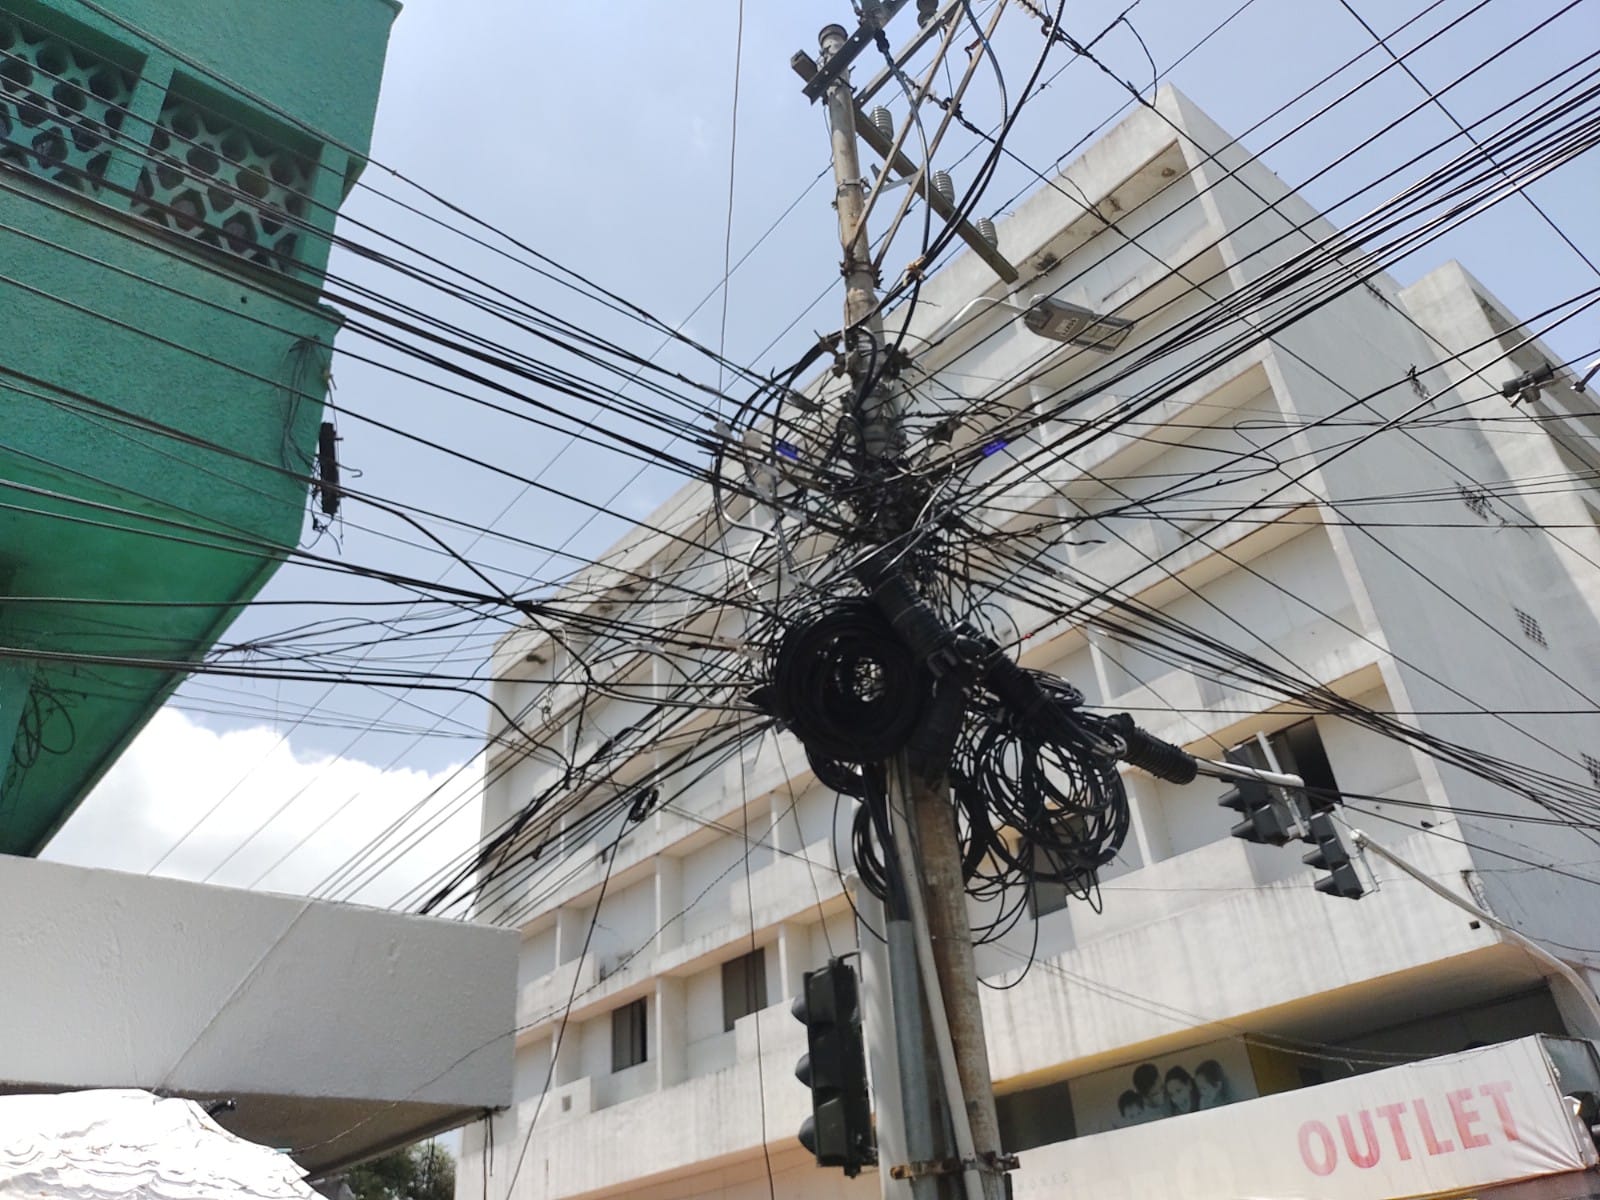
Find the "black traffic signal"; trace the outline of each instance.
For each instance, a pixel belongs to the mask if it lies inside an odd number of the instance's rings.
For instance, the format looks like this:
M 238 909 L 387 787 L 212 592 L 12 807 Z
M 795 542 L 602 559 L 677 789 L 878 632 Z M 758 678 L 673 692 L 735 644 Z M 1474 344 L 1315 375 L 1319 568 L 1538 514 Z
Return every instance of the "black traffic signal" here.
M 1329 875 L 1316 881 L 1314 886 L 1319 892 L 1354 899 L 1360 898 L 1366 890 L 1352 861 L 1351 852 L 1332 816 L 1324 811 L 1311 816 L 1309 840 L 1316 847 L 1303 856 L 1303 862 L 1319 870 L 1329 871 Z
M 798 1139 L 816 1158 L 819 1165 L 842 1167 L 849 1177 L 877 1161 L 871 1115 L 857 977 L 846 961 L 835 957 L 824 967 L 805 973 L 802 994 L 794 1001 L 792 1012 L 807 1028 L 808 1052 L 796 1065 L 796 1076 L 812 1090 L 813 1115 L 802 1123 Z
M 1218 800 L 1219 805 L 1239 813 L 1245 818 L 1232 827 L 1232 836 L 1256 843 L 1282 846 L 1291 839 L 1295 822 L 1294 816 L 1285 801 L 1275 797 L 1267 785 L 1255 780 L 1240 779 L 1235 782 L 1235 786 Z

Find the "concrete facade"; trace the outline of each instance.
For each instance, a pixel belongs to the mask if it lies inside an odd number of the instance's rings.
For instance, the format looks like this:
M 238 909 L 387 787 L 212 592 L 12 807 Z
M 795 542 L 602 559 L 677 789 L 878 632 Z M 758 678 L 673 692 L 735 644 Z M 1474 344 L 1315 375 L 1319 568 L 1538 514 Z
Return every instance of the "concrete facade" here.
M 1067 535 L 1040 551 L 1062 578 L 1112 584 L 1145 606 L 1321 688 L 1436 736 L 1540 768 L 1585 790 L 1600 786 L 1593 713 L 1600 690 L 1600 519 L 1593 402 L 1558 383 L 1515 413 L 1498 385 L 1549 354 L 1454 264 L 1403 290 L 1385 276 L 1343 290 L 1314 313 L 1167 396 L 1141 418 L 1004 492 L 990 521 L 1014 529 L 1031 514 L 1062 521 Z M 522 930 L 514 1107 L 466 1134 L 459 1193 L 534 1200 L 768 1195 L 831 1197 L 894 1192 L 883 1177 L 817 1170 L 793 1139 L 809 1098 L 791 1074 L 804 1034 L 786 1010 L 803 971 L 871 940 L 853 917 L 849 838 L 848 807 L 814 779 L 795 740 L 766 736 L 675 792 L 632 829 L 571 814 L 523 835 L 558 851 L 481 891 L 481 915 Z M 1396 1061 L 1536 1033 L 1596 1036 L 1591 1006 L 1543 960 L 1391 869 L 1377 870 L 1377 891 L 1354 903 L 1317 894 L 1297 843 L 1279 850 L 1232 840 L 1215 784 L 1178 788 L 1128 770 L 1133 833 L 1102 881 L 1100 911 L 1073 901 L 978 949 L 991 1062 L 1008 1149 L 1028 1149 L 1094 1133 L 1078 1089 L 1097 1073 L 1221 1043 L 1247 1055 L 1260 1093 L 1307 1086 Z M 1097 710 L 1130 712 L 1154 733 L 1210 758 L 1261 736 L 1325 753 L 1351 822 L 1595 979 L 1593 843 L 1517 795 L 1357 723 L 1259 693 L 1218 663 L 1187 668 L 1094 620 L 1106 609 L 1006 601 L 1028 664 L 1072 680 Z M 1018 299 L 1040 292 L 1139 321 L 1123 357 L 1334 230 L 1182 96 L 1166 89 L 1154 111 L 1136 111 L 1000 225 L 1000 250 L 1024 271 Z M 532 628 L 508 635 L 497 650 L 495 701 L 522 726 L 493 728 L 486 835 L 638 712 L 620 699 L 592 699 L 575 721 L 582 674 L 564 648 Z M 1006 309 L 970 303 L 1006 292 L 970 253 L 926 283 L 910 335 L 938 343 L 919 362 L 962 400 L 1025 373 L 999 404 L 1038 406 L 1104 360 L 1037 340 Z M 738 638 L 738 623 L 637 583 L 635 572 L 719 596 L 729 587 L 723 564 L 641 530 L 573 589 L 616 614 Z M 1243 321 L 1166 355 L 1010 450 L 1018 459 L 1244 330 Z M 750 545 L 748 532 L 715 528 L 705 492 L 689 486 L 650 521 L 720 550 Z M 616 680 L 667 686 L 675 677 L 646 653 L 599 641 L 585 648 Z M 759 949 L 767 1007 L 731 1013 L 723 973 Z M 643 1062 L 618 1063 L 617 1014 L 642 1001 L 648 1025 Z M 1189 499 L 1140 509 L 1139 501 L 1200 472 L 1209 486 Z M 1005 469 L 995 454 L 971 483 Z
M 0 859 L 0 904 L 8 931 L 4 987 L 0 989 L 0 1068 L 8 1093 L 131 1087 L 204 1100 L 233 1099 L 238 1107 L 216 1118 L 229 1132 L 291 1153 L 308 1172 L 319 1173 L 457 1125 L 511 1098 L 510 1048 L 517 937 L 514 932 L 325 902 L 14 858 Z
M 299 540 L 311 487 L 337 314 L 319 301 L 335 215 L 364 165 L 394 5 L 387 0 L 289 0 L 239 12 L 189 0 L 94 5 L 6 0 L 0 7 L 0 279 L 6 322 L 0 337 L 0 390 L 9 414 L 0 448 L 0 645 L 9 679 L 0 692 L 0 852 L 35 854 L 140 729 L 181 677 L 158 664 L 202 657 Z M 154 662 L 157 667 L 60 661 L 60 654 Z

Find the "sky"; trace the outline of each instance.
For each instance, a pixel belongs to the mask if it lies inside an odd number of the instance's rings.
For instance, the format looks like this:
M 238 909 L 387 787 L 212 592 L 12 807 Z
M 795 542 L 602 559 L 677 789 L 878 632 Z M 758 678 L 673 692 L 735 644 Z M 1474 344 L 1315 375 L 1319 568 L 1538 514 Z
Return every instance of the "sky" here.
M 853 20 L 846 3 L 748 4 L 724 0 L 560 6 L 505 0 L 411 0 L 395 22 L 366 178 L 344 207 L 346 234 L 432 256 L 648 355 L 663 338 L 574 295 L 497 239 L 502 233 L 761 371 L 790 363 L 817 332 L 838 327 L 840 295 L 825 123 L 788 65 L 795 49 L 813 52 L 823 23 Z M 46 858 L 393 904 L 476 836 L 477 750 L 488 712 L 471 690 L 418 693 L 344 685 L 193 680 L 183 686 L 50 845 Z M 1298 132 L 1285 134 L 1387 60 L 1350 9 L 1386 34 L 1427 10 L 1395 43 L 1401 50 L 1458 21 L 1410 61 L 1421 83 L 1436 90 L 1547 20 L 1551 23 L 1443 97 L 1458 120 L 1473 121 L 1600 39 L 1600 6 L 1535 0 L 1254 0 L 1168 75 L 1165 69 L 1238 8 L 1241 0 L 1140 0 L 1135 5 L 1073 2 L 1062 23 L 1082 43 L 1106 31 L 1094 50 L 1104 69 L 1056 47 L 1006 144 L 1021 162 L 1005 160 L 976 210 L 1002 218 L 1055 163 L 1131 103 L 1121 80 L 1148 89 L 1155 68 L 1337 221 L 1364 213 L 1440 157 L 1436 152 L 1372 191 L 1366 184 L 1453 131 L 1448 116 L 1430 107 L 1377 135 L 1424 97 L 1418 83 L 1393 70 Z M 455 518 L 428 527 L 507 591 L 534 593 L 603 548 L 679 486 L 676 477 L 454 397 L 341 353 L 332 375 L 343 465 L 362 489 Z M 1596 283 L 1596 273 L 1519 197 L 1403 261 L 1393 272 L 1403 284 L 1456 257 L 1516 312 L 1532 313 Z M 343 524 L 305 543 L 349 561 L 475 588 L 482 584 L 455 559 L 383 513 L 348 505 Z M 394 590 L 288 565 L 269 584 L 262 599 L 316 601 L 316 609 L 257 608 L 242 615 L 227 640 L 256 642 Z M 1593 152 L 1527 190 L 1588 257 L 1600 261 L 1597 155 Z M 438 627 L 372 659 L 453 674 L 477 673 L 505 621 L 454 629 L 441 611 Z M 1044 47 L 1038 21 L 1012 3 L 992 43 L 1013 101 Z M 336 250 L 331 270 L 477 328 L 483 320 L 351 253 Z M 407 180 L 427 186 L 482 223 L 448 214 L 475 242 L 397 206 L 418 199 Z M 991 128 L 1002 116 L 998 81 L 984 70 L 964 106 L 971 121 Z M 411 832 L 378 871 L 336 872 L 389 828 Z M 957 130 L 937 159 L 964 191 L 977 161 L 973 139 Z M 1593 322 L 1558 329 L 1549 340 L 1564 357 L 1592 356 L 1600 342 Z M 1366 50 L 1359 64 L 1279 117 L 1261 121 L 1321 75 Z M 715 367 L 671 345 L 658 359 L 714 385 Z M 892 275 L 917 249 L 903 239 L 888 254 Z M 890 31 L 897 43 L 914 28 L 910 7 Z M 339 349 L 368 352 L 347 330 Z M 725 254 L 735 265 L 722 300 Z

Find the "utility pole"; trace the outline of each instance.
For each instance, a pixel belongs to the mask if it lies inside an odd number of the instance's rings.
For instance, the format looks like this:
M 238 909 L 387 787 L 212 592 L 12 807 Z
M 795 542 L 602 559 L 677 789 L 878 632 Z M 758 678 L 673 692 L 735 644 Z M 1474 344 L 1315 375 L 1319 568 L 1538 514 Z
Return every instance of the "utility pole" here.
M 943 1000 L 971 1145 L 981 1181 L 984 1200 L 1001 1200 L 1005 1193 L 1003 1155 L 996 1112 L 956 828 L 948 786 L 943 779 L 935 787 L 907 772 L 911 790 L 907 799 L 921 870 L 920 882 L 939 989 Z
M 905 821 L 894 833 L 902 869 L 889 871 L 903 892 L 886 903 L 889 964 L 908 1162 L 882 1164 L 909 1179 L 916 1200 L 952 1197 L 998 1200 L 1005 1194 L 1004 1171 L 952 803 L 946 780 L 923 778 L 902 752 L 884 766 L 890 814 Z M 902 434 L 898 390 L 884 384 L 886 350 L 863 211 L 865 189 L 860 166 L 853 95 L 847 67 L 835 73 L 824 95 L 830 122 L 837 211 L 843 257 L 846 368 L 854 386 L 866 452 L 873 465 L 898 453 Z M 840 25 L 828 25 L 819 36 L 824 65 L 845 46 L 849 36 Z M 956 1079 L 949 1079 L 941 1060 L 954 1067 Z M 921 966 L 931 960 L 933 979 Z
M 865 190 L 860 164 L 853 95 L 848 67 L 840 71 L 825 95 L 831 134 L 832 163 L 836 187 L 835 201 L 843 255 L 841 271 L 845 284 L 845 350 L 849 374 L 859 393 L 865 449 L 871 458 L 882 459 L 892 456 L 899 433 L 899 413 L 888 389 L 880 385 L 871 388 L 871 394 L 860 394 L 874 374 L 883 375 L 875 367 L 883 350 L 883 328 L 876 295 L 877 282 L 871 259 L 870 244 L 863 218 Z M 843 27 L 833 23 L 822 30 L 819 39 L 824 63 L 843 47 L 848 37 Z

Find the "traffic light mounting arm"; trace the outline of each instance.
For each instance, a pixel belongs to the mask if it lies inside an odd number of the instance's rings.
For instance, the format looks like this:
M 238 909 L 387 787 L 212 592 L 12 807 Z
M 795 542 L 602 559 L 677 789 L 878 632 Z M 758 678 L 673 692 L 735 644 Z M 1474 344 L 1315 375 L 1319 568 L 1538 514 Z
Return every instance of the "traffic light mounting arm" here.
M 1304 790 L 1305 786 L 1304 780 L 1298 775 L 1271 771 L 1231 762 L 1204 759 L 1196 757 L 1195 761 L 1198 775 L 1227 780 L 1246 780 L 1289 789 Z
M 1460 896 L 1408 861 L 1373 839 L 1360 829 L 1350 829 L 1351 840 L 1359 849 L 1370 852 L 1395 867 L 1438 896 L 1477 919 L 1493 926 L 1541 961 L 1547 963 L 1574 988 L 1580 1001 L 1584 1004 L 1596 1026 L 1600 1028 L 1600 1003 L 1591 987 L 1570 964 L 1504 921 Z

